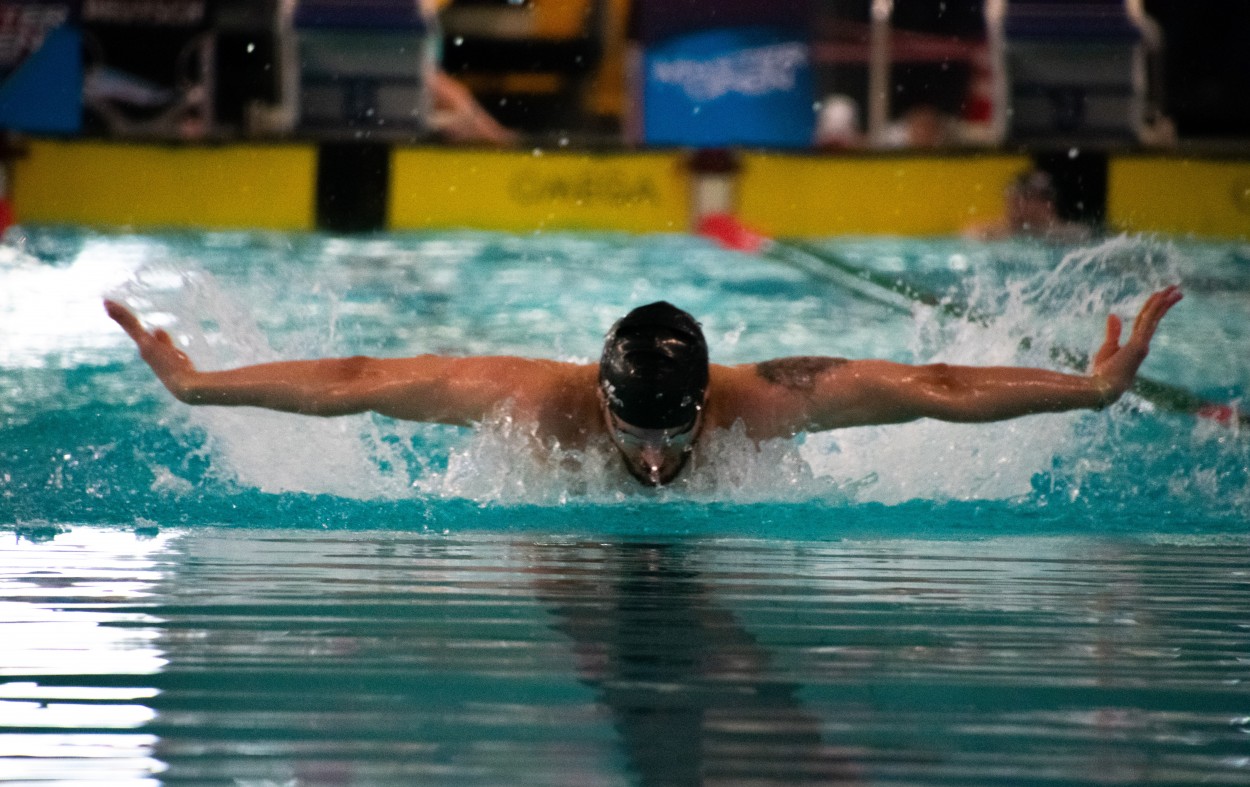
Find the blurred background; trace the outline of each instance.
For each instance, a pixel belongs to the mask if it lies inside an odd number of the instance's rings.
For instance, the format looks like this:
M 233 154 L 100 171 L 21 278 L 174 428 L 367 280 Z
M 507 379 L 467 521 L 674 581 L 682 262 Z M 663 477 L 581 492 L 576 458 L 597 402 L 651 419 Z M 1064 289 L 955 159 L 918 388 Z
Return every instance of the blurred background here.
M 180 144 L 299 141 L 323 146 L 354 145 L 346 169 L 403 145 L 528 150 L 695 150 L 703 170 L 733 171 L 737 164 L 722 151 L 760 150 L 837 156 L 863 151 L 1010 152 L 1024 154 L 1055 175 L 1066 214 L 1099 218 L 1099 199 L 1072 199 L 1064 183 L 1107 180 L 1101 153 L 1169 151 L 1241 156 L 1250 137 L 1250 3 L 1233 0 L 770 0 L 0 0 L 0 129 L 5 159 L 19 159 L 26 139 L 134 141 Z M 334 157 L 322 155 L 322 173 L 335 167 Z M 374 155 L 361 145 L 388 146 Z
M 511 144 L 528 136 L 549 137 L 572 144 L 751 145 L 803 148 L 994 145 L 1065 139 L 1153 145 L 1250 138 L 1250 3 L 1171 0 L 773 0 L 303 0 L 2 0 L 0 9 L 0 126 L 15 131 L 109 137 L 188 138 L 327 137 L 364 133 L 373 138 Z

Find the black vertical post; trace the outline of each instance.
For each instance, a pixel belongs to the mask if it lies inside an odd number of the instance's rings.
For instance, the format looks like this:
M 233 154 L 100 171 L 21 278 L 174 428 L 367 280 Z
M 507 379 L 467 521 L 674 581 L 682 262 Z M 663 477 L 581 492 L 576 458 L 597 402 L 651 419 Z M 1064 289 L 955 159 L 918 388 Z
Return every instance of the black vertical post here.
M 1061 218 L 1096 226 L 1103 225 L 1106 217 L 1108 174 L 1108 153 L 1104 150 L 1085 150 L 1073 147 L 1069 149 L 1037 152 L 1034 158 L 1036 167 L 1050 174 L 1058 191 L 1057 212 Z
M 316 224 L 319 229 L 335 232 L 367 232 L 385 229 L 390 180 L 390 149 L 388 145 L 370 142 L 336 142 L 319 145 L 318 152 L 316 194 Z

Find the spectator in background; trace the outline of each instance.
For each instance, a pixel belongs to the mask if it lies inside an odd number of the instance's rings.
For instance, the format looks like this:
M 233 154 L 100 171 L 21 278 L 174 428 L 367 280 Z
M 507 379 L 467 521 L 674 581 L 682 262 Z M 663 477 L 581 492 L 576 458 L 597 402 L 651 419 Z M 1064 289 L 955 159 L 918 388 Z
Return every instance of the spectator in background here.
M 933 104 L 919 103 L 909 108 L 896 123 L 892 124 L 886 133 L 885 146 L 891 148 L 933 149 L 952 145 L 958 141 L 953 118 L 943 112 Z
M 1058 243 L 1077 243 L 1089 239 L 1092 233 L 1088 225 L 1062 220 L 1057 211 L 1057 192 L 1050 174 L 1040 170 L 1029 170 L 1020 174 L 1008 187 L 1005 195 L 1004 214 L 1000 219 L 968 228 L 965 235 L 975 240 L 997 240 L 1019 237 L 1031 238 Z
M 817 117 L 814 142 L 815 147 L 826 150 L 843 150 L 857 148 L 863 144 L 863 135 L 861 130 L 859 106 L 853 98 L 842 94 L 831 94 L 823 100 Z
M 483 108 L 465 85 L 438 68 L 433 75 L 431 82 L 434 103 L 433 126 L 447 141 L 459 143 L 483 143 L 504 147 L 514 145 L 518 140 L 517 133 L 503 126 Z
M 433 128 L 448 141 L 455 143 L 482 143 L 504 147 L 514 145 L 518 140 L 518 135 L 501 124 L 483 108 L 466 85 L 449 75 L 441 66 L 436 66 L 430 82 L 433 102 Z M 451 4 L 452 0 L 420 0 L 421 6 L 428 18 L 436 18 L 439 13 Z

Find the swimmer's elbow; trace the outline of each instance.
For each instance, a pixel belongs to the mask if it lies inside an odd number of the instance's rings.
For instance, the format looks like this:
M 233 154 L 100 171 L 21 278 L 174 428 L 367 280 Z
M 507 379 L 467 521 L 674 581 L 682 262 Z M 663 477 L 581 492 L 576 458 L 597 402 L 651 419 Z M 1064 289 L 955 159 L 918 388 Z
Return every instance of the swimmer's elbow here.
M 202 373 L 192 373 L 166 376 L 161 378 L 163 385 L 176 400 L 189 405 L 208 405 L 217 404 L 221 394 L 212 383 L 210 376 Z
M 911 404 L 908 421 L 926 417 L 953 422 L 967 422 L 983 420 L 985 416 L 984 407 L 977 385 L 969 378 L 967 369 L 943 363 L 936 363 L 918 367 L 916 383 L 912 388 Z
M 301 394 L 289 399 L 281 399 L 260 405 L 271 409 L 291 412 L 302 415 L 327 418 L 356 414 L 378 409 L 374 404 L 350 389 L 334 389 Z
M 324 361 L 324 366 L 315 377 L 299 386 L 293 398 L 296 411 L 301 414 L 320 417 L 332 417 L 360 413 L 375 408 L 368 394 L 374 386 L 371 382 L 377 375 L 375 359 L 365 356 L 355 356 Z

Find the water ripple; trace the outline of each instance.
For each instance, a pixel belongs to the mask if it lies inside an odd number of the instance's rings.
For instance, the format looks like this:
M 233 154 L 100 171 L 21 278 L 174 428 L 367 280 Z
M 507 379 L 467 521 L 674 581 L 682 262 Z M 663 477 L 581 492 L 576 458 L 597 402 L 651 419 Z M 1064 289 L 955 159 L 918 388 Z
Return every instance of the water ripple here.
M 379 531 L 337 532 L 197 528 L 149 533 L 69 527 L 36 541 L 18 539 L 0 550 L 8 626 L 41 628 L 42 636 L 9 638 L 0 658 L 0 773 L 8 778 L 78 780 L 104 773 L 117 783 L 250 781 L 365 784 L 413 781 L 466 784 L 882 783 L 988 785 L 1115 783 L 1152 784 L 1244 784 L 1250 681 L 1244 543 L 1139 543 L 1063 538 L 828 543 L 740 538 L 596 539 L 481 533 L 449 537 Z

